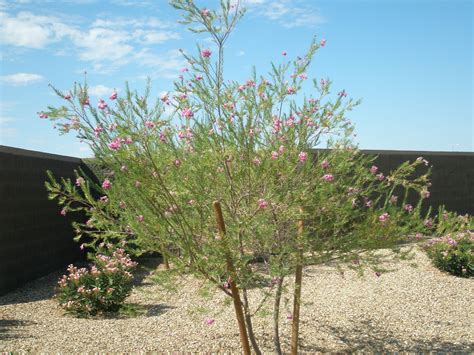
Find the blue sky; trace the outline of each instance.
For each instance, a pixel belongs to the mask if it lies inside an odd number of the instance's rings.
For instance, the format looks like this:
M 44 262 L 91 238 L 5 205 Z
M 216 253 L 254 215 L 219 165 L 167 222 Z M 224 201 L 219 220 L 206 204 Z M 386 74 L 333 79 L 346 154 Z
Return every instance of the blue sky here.
M 308 75 L 315 78 L 328 77 L 333 81 L 334 94 L 344 88 L 353 98 L 362 98 L 362 104 L 348 114 L 356 126 L 357 140 L 361 148 L 383 149 L 450 151 L 474 151 L 473 94 L 473 5 L 471 1 L 453 0 L 365 0 L 244 0 L 248 12 L 226 46 L 226 62 L 228 78 L 245 81 L 255 63 L 258 73 L 266 74 L 270 61 L 280 62 L 282 50 L 294 57 L 303 53 L 314 35 L 327 39 L 326 47 L 319 51 Z M 59 136 L 49 121 L 39 119 L 35 113 L 49 105 L 60 103 L 49 88 L 48 82 L 64 90 L 83 80 L 83 71 L 87 71 L 93 100 L 108 97 L 113 88 L 122 89 L 126 80 L 132 88 L 143 89 L 147 75 L 152 78 L 155 93 L 172 90 L 172 82 L 184 64 L 177 49 L 194 50 L 196 40 L 209 47 L 207 36 L 193 34 L 177 23 L 180 15 L 163 0 L 69 0 L 65 1 L 39 0 L 0 1 L 0 33 L 1 55 L 0 90 L 0 144 L 34 150 L 83 157 L 91 153 L 72 135 Z M 194 1 L 204 7 L 216 7 L 217 1 Z

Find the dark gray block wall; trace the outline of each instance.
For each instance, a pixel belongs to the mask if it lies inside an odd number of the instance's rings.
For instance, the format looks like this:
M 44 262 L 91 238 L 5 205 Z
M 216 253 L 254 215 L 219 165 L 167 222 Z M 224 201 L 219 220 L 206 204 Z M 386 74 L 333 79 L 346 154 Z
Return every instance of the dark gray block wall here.
M 428 164 L 433 166 L 430 178 L 432 185 L 430 189 L 431 197 L 424 202 L 437 210 L 438 206 L 445 205 L 448 210 L 455 211 L 461 214 L 467 214 L 474 215 L 474 153 L 462 152 L 433 152 L 411 151 L 392 151 L 370 150 L 361 150 L 367 154 L 379 155 L 375 162 L 382 172 L 386 174 L 402 163 L 408 160 L 412 161 L 421 156 L 430 162 Z
M 44 184 L 46 177 L 46 170 L 51 170 L 56 177 L 74 177 L 73 170 L 80 166 L 89 174 L 91 173 L 80 159 L 1 146 L 0 148 L 0 294 L 5 293 L 27 282 L 73 262 L 82 256 L 77 243 L 73 241 L 74 234 L 70 225 L 73 219 L 84 218 L 79 215 L 60 216 L 60 208 L 55 201 L 49 201 Z M 428 202 L 436 208 L 442 203 L 452 210 L 462 214 L 468 213 L 474 215 L 474 153 L 431 152 L 363 150 L 368 154 L 379 155 L 375 162 L 385 174 L 406 160 L 413 160 L 420 156 L 425 157 L 433 166 L 431 196 Z
M 64 217 L 60 215 L 60 208 L 55 201 L 48 200 L 46 189 L 44 185 L 47 178 L 46 170 L 50 170 L 58 177 L 67 177 L 74 178 L 74 171 L 83 163 L 80 159 L 1 146 L 0 148 L 0 295 L 16 287 L 68 264 L 81 257 L 81 253 L 76 242 L 72 239 L 74 234 L 71 225 L 71 219 L 82 217 L 78 215 Z

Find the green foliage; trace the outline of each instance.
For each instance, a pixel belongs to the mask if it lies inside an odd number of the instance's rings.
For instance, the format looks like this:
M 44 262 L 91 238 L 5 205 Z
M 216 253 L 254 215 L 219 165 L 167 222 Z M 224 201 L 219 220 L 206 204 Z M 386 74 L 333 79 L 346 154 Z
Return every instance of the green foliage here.
M 474 277 L 474 233 L 470 232 L 464 232 L 433 239 L 428 242 L 425 248 L 428 255 L 436 267 L 453 275 L 463 277 Z
M 294 60 L 273 63 L 268 75 L 258 75 L 255 68 L 244 83 L 224 80 L 224 45 L 243 12 L 238 5 L 222 0 L 220 10 L 199 9 L 192 0 L 174 0 L 170 3 L 183 13 L 183 21 L 193 32 L 206 32 L 212 39 L 218 51 L 198 47 L 198 55 L 182 53 L 190 68 L 174 84 L 174 90 L 153 101 L 151 82 L 142 95 L 127 87 L 119 97 L 114 92 L 109 102 L 99 101 L 97 110 L 89 101 L 87 83 L 77 84 L 66 94 L 56 89 L 56 93 L 67 101 L 66 106 L 50 107 L 46 113 L 63 132 L 75 131 L 78 138 L 88 143 L 95 155 L 94 170 L 101 181 L 101 186 L 78 171 L 76 183 L 63 179 L 58 183 L 52 175 L 46 185 L 52 198 L 64 206 L 63 212 L 82 210 L 89 218 L 86 223 L 74 223 L 78 238 L 95 251 L 104 243 L 126 243 L 127 252 L 138 254 L 151 251 L 161 252 L 179 273 L 190 273 L 207 281 L 229 295 L 229 276 L 244 293 L 254 287 L 266 289 L 270 277 L 282 278 L 294 272 L 297 262 L 304 265 L 323 263 L 348 264 L 359 269 L 383 270 L 383 259 L 376 253 L 381 247 L 399 251 L 398 245 L 410 234 L 451 230 L 454 226 L 430 214 L 423 215 L 421 206 L 430 186 L 428 162 L 421 157 L 411 162 L 407 161 L 391 172 L 381 172 L 373 164 L 374 158 L 363 155 L 352 142 L 353 126 L 347 115 L 361 101 L 348 98 L 344 89 L 334 96 L 332 83 L 328 79 L 312 80 L 313 88 L 309 94 L 301 95 L 307 79 L 306 71 L 324 42 L 312 41 L 307 51 Z M 218 234 L 212 203 L 215 199 L 221 202 L 227 231 L 224 237 Z M 243 298 L 247 321 L 254 314 Z M 419 201 L 412 207 L 407 204 L 409 194 Z M 227 267 L 229 262 L 235 270 L 231 276 Z M 322 147 L 331 148 L 317 153 L 313 149 Z M 395 196 L 394 191 L 404 191 L 404 196 Z M 264 293 L 264 300 L 274 290 Z M 300 221 L 305 225 L 298 233 Z
M 59 280 L 56 297 L 60 305 L 66 312 L 79 316 L 87 316 L 100 314 L 106 312 L 117 312 L 122 305 L 126 297 L 130 294 L 132 287 L 132 281 L 133 277 L 131 272 L 137 264 L 130 259 L 123 249 L 117 249 L 109 255 L 99 254 L 94 258 L 94 263 L 88 268 L 78 268 L 72 265 L 68 266 L 68 275 L 65 275 Z

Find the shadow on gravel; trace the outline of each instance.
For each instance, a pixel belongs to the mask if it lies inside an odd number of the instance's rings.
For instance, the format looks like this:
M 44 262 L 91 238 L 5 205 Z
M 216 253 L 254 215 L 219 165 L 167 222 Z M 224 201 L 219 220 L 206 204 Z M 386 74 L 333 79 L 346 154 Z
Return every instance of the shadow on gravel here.
M 115 319 L 122 319 L 138 317 L 142 316 L 151 317 L 156 317 L 166 313 L 168 310 L 176 308 L 165 304 L 148 304 L 146 305 L 134 303 L 125 303 L 119 312 L 106 314 L 98 318 Z
M 64 272 L 59 270 L 45 276 L 30 282 L 21 287 L 6 294 L 0 297 L 0 306 L 3 305 L 13 304 L 26 303 L 51 299 L 55 293 L 55 289 L 57 282 Z
M 26 337 L 21 334 L 22 330 L 21 327 L 29 326 L 37 323 L 29 321 L 10 319 L 0 319 L 0 339 L 5 341 L 13 339 L 23 338 Z
M 369 321 L 362 321 L 353 325 L 352 329 L 334 327 L 329 325 L 324 325 L 320 326 L 322 333 L 331 335 L 337 343 L 344 347 L 343 351 L 348 351 L 352 352 L 357 351 L 396 351 L 419 352 L 453 352 L 472 353 L 474 350 L 474 343 L 453 341 L 447 342 L 437 337 L 428 340 L 412 338 L 408 339 L 402 339 L 398 336 L 385 329 L 381 329 L 374 325 Z M 300 345 L 300 350 L 307 352 L 324 352 L 333 351 L 333 349 L 329 349 L 316 345 L 317 339 L 306 339 L 302 338 Z M 318 326 L 317 324 L 306 324 L 302 323 L 301 327 L 310 326 Z

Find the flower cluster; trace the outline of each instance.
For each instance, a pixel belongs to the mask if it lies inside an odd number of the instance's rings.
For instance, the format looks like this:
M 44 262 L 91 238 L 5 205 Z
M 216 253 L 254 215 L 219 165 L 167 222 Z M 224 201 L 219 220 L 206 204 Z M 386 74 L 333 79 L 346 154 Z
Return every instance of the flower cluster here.
M 464 277 L 470 277 L 474 276 L 474 233 L 469 231 L 461 232 L 451 235 L 450 234 L 429 240 L 425 247 L 427 253 L 435 266 L 442 270 L 454 275 Z
M 67 268 L 68 274 L 62 276 L 58 283 L 56 298 L 57 298 L 62 308 L 67 312 L 80 316 L 95 315 L 100 313 L 117 311 L 131 291 L 133 276 L 131 272 L 137 265 L 123 249 L 118 248 L 109 255 L 99 254 L 95 257 L 95 262 L 87 268 L 83 267 L 81 268 L 71 265 Z

